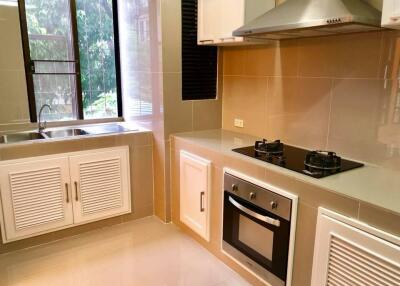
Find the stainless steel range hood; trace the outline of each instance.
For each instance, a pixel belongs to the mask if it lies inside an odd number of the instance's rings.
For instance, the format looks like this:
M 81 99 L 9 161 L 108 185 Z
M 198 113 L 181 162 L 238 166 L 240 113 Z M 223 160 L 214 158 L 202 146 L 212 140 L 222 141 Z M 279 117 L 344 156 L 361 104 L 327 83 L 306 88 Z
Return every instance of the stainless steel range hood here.
M 332 35 L 377 30 L 381 29 L 381 12 L 362 0 L 287 0 L 286 2 L 269 11 L 238 29 L 233 32 L 234 36 L 279 40 L 284 39 L 307 37 Z

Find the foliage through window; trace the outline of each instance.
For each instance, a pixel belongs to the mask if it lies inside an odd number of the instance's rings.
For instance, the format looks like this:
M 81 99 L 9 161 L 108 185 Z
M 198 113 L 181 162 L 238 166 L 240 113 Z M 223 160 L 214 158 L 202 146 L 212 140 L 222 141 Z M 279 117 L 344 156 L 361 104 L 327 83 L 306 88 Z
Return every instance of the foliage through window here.
M 52 110 L 45 114 L 44 119 L 51 121 L 80 119 L 107 118 L 120 116 L 119 102 L 120 98 L 119 77 L 118 39 L 113 35 L 116 30 L 116 0 L 59 0 L 55 1 L 41 0 L 26 0 L 20 2 L 22 14 L 26 20 L 26 26 L 22 25 L 25 35 L 24 39 L 25 59 L 27 66 L 27 77 L 30 100 L 31 118 L 35 122 L 41 106 L 46 103 L 52 106 Z

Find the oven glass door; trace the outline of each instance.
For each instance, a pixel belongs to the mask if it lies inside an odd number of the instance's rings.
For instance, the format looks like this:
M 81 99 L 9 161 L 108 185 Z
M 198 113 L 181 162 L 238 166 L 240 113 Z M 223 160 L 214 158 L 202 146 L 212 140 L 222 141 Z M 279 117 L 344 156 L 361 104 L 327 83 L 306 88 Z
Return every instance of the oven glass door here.
M 290 232 L 290 222 L 237 196 L 225 191 L 224 196 L 223 236 L 223 240 L 258 264 L 284 281 L 286 281 Z

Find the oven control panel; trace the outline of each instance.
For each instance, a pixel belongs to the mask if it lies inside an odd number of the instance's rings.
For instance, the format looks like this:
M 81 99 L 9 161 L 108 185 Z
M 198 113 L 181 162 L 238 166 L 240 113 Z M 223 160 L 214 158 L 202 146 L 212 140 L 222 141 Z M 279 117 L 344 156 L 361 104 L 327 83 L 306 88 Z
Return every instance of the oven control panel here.
M 238 178 L 230 174 L 225 173 L 224 178 L 224 190 L 237 196 L 256 205 L 289 221 L 290 221 L 291 217 L 292 200 L 288 198 L 282 196 L 272 191 L 253 184 L 240 178 Z

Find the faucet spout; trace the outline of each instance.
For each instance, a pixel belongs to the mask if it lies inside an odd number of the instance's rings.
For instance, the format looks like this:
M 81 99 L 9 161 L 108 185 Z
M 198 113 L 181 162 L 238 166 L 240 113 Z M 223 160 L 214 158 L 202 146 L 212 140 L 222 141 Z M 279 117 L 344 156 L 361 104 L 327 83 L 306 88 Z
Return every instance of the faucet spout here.
M 51 106 L 49 104 L 45 104 L 43 105 L 42 105 L 39 112 L 38 121 L 38 132 L 41 133 L 46 129 L 47 123 L 46 121 L 42 122 L 42 114 L 43 110 L 47 107 L 50 111 L 52 110 Z

